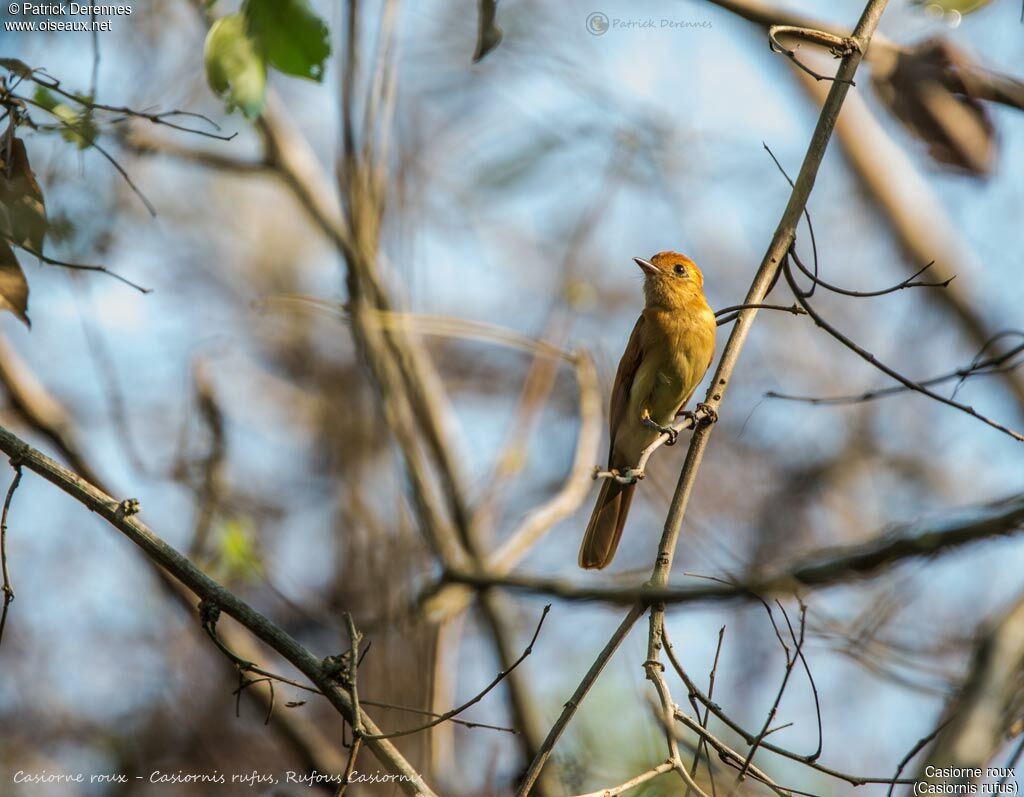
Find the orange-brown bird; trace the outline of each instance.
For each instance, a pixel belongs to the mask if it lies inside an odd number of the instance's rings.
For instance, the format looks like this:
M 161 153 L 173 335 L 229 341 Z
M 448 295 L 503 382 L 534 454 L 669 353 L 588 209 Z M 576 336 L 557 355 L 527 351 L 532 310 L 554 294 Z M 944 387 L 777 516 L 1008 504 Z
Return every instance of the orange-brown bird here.
M 714 352 L 716 319 L 703 294 L 703 274 L 690 259 L 676 252 L 664 251 L 649 259 L 633 258 L 644 273 L 645 306 L 633 330 L 617 370 L 611 395 L 609 419 L 610 440 L 609 469 L 623 474 L 635 467 L 643 450 L 662 434 L 683 410 L 711 363 Z M 580 568 L 602 569 L 611 562 L 619 542 L 636 485 L 605 479 L 578 554 Z

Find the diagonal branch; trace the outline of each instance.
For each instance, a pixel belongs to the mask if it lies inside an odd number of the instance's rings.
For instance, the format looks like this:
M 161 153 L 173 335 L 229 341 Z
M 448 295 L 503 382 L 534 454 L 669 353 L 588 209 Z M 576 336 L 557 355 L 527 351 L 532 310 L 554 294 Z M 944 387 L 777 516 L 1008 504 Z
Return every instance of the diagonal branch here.
M 1015 359 L 1024 352 L 1024 343 L 1020 343 L 1004 351 L 1000 354 L 986 357 L 984 353 L 998 341 L 1010 337 L 1024 338 L 1024 330 L 1005 330 L 994 335 L 984 343 L 969 365 L 932 377 L 916 380 L 916 384 L 929 387 L 957 380 L 957 385 L 953 395 L 969 379 L 976 376 L 984 376 L 1002 373 L 1009 370 L 1015 370 L 1024 364 L 1024 358 Z M 888 387 L 869 390 L 857 395 L 835 396 L 803 396 L 769 391 L 764 394 L 768 397 L 817 405 L 841 405 L 867 402 L 906 392 L 911 389 L 904 385 L 897 385 Z
M 806 296 L 797 283 L 787 260 L 783 264 L 784 275 L 798 302 L 807 312 L 818 327 L 866 361 L 910 390 L 921 393 L 926 396 L 961 411 L 1006 434 L 1016 440 L 1024 442 L 1024 435 L 978 412 L 972 407 L 937 393 L 919 383 L 913 381 L 879 360 L 875 355 L 867 351 L 827 322 L 808 302 Z
M 459 706 L 439 715 L 428 722 L 415 727 L 369 736 L 363 734 L 364 738 L 386 739 L 415 734 L 436 726 L 457 716 L 480 701 L 490 692 L 531 654 L 551 605 L 547 604 L 544 608 L 539 622 L 529 643 L 520 656 L 508 667 L 499 672 L 489 684 L 471 698 Z
M 356 728 L 358 722 L 372 735 L 380 732 L 370 717 L 361 711 L 357 718 L 350 694 L 332 680 L 318 659 L 286 632 L 208 576 L 140 521 L 130 508 L 130 501 L 119 502 L 18 438 L 6 429 L 0 426 L 0 449 L 27 469 L 35 472 L 105 520 L 143 550 L 150 558 L 209 605 L 217 607 L 243 625 L 308 677 L 347 721 Z M 406 794 L 430 796 L 433 792 L 395 746 L 385 739 L 367 740 L 367 746 Z
M 911 159 L 879 121 L 861 96 L 854 94 L 847 103 L 835 132 L 849 164 L 881 208 L 906 254 L 909 262 L 922 263 L 935 259 L 932 273 L 940 280 L 947 279 L 966 262 L 976 260 L 928 183 L 917 171 Z M 766 29 L 774 24 L 785 24 L 845 35 L 846 30 L 780 8 L 763 0 L 708 0 L 713 4 Z M 947 290 L 932 292 L 930 296 L 951 311 L 965 332 L 980 346 L 994 334 L 990 322 L 973 304 L 965 286 L 953 284 Z M 969 83 L 976 98 L 1024 109 L 1024 82 L 978 67 L 965 70 L 963 77 Z M 865 57 L 869 64 L 884 68 L 899 57 L 904 49 L 881 34 L 876 34 Z M 999 373 L 1019 405 L 1024 406 L 1024 379 L 1019 372 L 1006 370 Z M 819 105 L 825 101 L 825 86 L 798 73 L 799 80 Z
M 815 179 L 848 89 L 888 0 L 869 0 L 852 35 L 856 43 L 842 59 L 819 118 L 789 201 L 743 304 L 759 304 L 763 302 L 794 239 L 797 224 L 809 198 Z M 693 435 L 665 524 L 650 582 L 655 589 L 665 587 L 671 570 L 676 544 L 699 468 L 713 427 L 703 424 Z M 613 637 L 599 655 L 554 725 L 531 764 L 517 792 L 517 797 L 526 797 L 537 780 L 552 751 L 581 702 L 623 637 L 643 612 L 647 602 L 637 602 L 632 607 Z M 746 339 L 758 310 L 753 308 L 741 311 L 722 356 L 705 400 L 711 410 L 718 410 Z

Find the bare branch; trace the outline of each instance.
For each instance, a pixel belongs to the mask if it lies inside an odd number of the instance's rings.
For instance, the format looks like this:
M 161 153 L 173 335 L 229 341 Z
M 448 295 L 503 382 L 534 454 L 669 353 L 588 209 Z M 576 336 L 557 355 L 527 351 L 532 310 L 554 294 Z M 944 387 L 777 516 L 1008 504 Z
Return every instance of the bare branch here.
M 674 668 L 687 687 L 691 696 L 702 704 L 718 719 L 743 739 L 746 744 L 752 745 L 757 737 L 746 730 L 729 716 L 716 701 L 704 693 L 688 675 L 675 655 L 673 647 L 666 638 L 666 651 Z M 892 782 L 892 778 L 882 777 L 868 777 L 849 774 L 823 765 L 808 756 L 793 752 L 767 741 L 762 737 L 759 746 L 765 750 L 805 765 L 831 777 L 848 782 L 855 786 L 871 783 L 887 784 Z M 696 723 L 677 708 L 675 715 L 676 719 L 699 733 L 694 727 Z M 903 783 L 911 783 L 910 779 L 896 782 Z M 738 762 L 744 760 L 737 755 Z M 714 737 L 704 737 L 710 740 Z
M 1010 336 L 1024 338 L 1024 330 L 1006 330 L 995 334 L 985 342 L 970 364 L 940 375 L 916 381 L 919 386 L 930 387 L 954 380 L 958 381 L 957 388 L 972 377 L 993 375 L 1018 368 L 1024 364 L 1024 357 L 1014 363 L 1013 359 L 1024 352 L 1024 343 L 1019 344 L 999 354 L 984 358 L 984 352 L 997 341 Z M 764 394 L 767 397 L 819 405 L 839 405 L 866 402 L 904 393 L 911 389 L 903 384 L 889 387 L 866 391 L 858 395 L 826 397 L 800 396 L 769 391 Z
M 502 681 L 531 654 L 546 617 L 551 607 L 549 603 L 544 608 L 530 642 L 519 657 L 508 667 L 502 670 L 485 688 L 461 705 L 439 716 L 427 723 L 412 728 L 385 733 L 371 734 L 362 734 L 366 739 L 385 739 L 401 737 L 421 732 L 457 716 L 467 709 L 479 702 Z
M 17 246 L 32 255 L 40 259 L 43 263 L 64 268 L 74 271 L 87 271 L 103 273 L 144 294 L 152 293 L 152 289 L 146 288 L 111 270 L 104 266 L 74 263 L 52 258 L 25 246 L 5 236 L 6 240 L 13 245 Z
M 836 76 L 830 76 L 822 75 L 809 68 L 798 59 L 795 51 L 785 47 L 778 41 L 777 36 L 783 34 L 800 38 L 815 44 L 829 48 L 834 56 L 841 57 L 860 45 L 854 38 L 836 36 L 827 32 L 810 28 L 785 25 L 771 25 L 768 31 L 770 51 L 783 54 L 793 62 L 797 67 L 817 81 L 826 80 L 832 81 L 840 79 Z M 850 85 L 855 85 L 850 78 Z
M 115 500 L 0 426 L 0 449 L 103 518 L 137 545 L 152 559 L 199 597 L 227 613 L 303 672 L 324 694 L 339 713 L 352 721 L 353 708 L 350 695 L 330 679 L 317 659 L 288 634 L 200 570 L 176 550 L 155 534 L 133 514 L 125 511 L 125 502 Z M 389 741 L 382 739 L 368 740 L 368 746 L 388 772 L 397 776 L 398 785 L 409 795 L 434 795 L 419 774 Z M 364 711 L 358 719 L 372 735 L 380 731 Z
M 491 576 L 455 571 L 446 576 L 456 583 L 467 583 L 479 588 L 494 586 L 577 601 L 598 601 L 627 605 L 639 600 L 645 604 L 657 602 L 684 603 L 746 600 L 790 593 L 800 587 L 825 587 L 861 577 L 868 577 L 908 559 L 933 557 L 971 543 L 1014 534 L 1024 528 L 1024 496 L 1018 495 L 1001 501 L 968 509 L 951 518 L 896 526 L 866 543 L 833 548 L 809 554 L 776 573 L 764 575 L 748 582 L 734 582 L 701 587 L 664 586 L 622 587 L 583 586 L 560 580 L 517 576 Z
M 821 113 L 788 204 L 746 297 L 744 304 L 755 304 L 763 301 L 794 238 L 796 226 L 805 207 L 841 107 L 853 77 L 886 5 L 888 0 L 869 0 L 853 34 L 858 44 L 842 60 L 828 98 Z M 665 524 L 650 582 L 655 591 L 664 588 L 671 570 L 676 545 L 695 480 L 712 429 L 712 425 L 702 425 L 693 435 Z M 637 601 L 631 608 L 612 638 L 599 655 L 550 731 L 541 749 L 531 763 L 517 793 L 517 797 L 526 797 L 537 780 L 555 745 L 583 699 L 622 639 L 641 614 L 646 601 Z M 722 355 L 706 400 L 710 411 L 717 412 L 757 311 L 753 309 L 741 314 Z
M 668 760 L 618 785 L 576 796 L 577 797 L 616 797 L 662 774 L 673 771 L 675 762 Z
M 915 279 L 933 266 L 935 261 L 930 262 L 907 278 L 893 286 L 887 288 L 871 291 L 858 291 L 842 288 L 829 283 L 820 278 L 816 273 L 812 273 L 801 261 L 794 245 L 790 253 L 799 270 L 812 280 L 815 284 L 835 293 L 847 296 L 861 298 L 876 297 L 890 294 L 904 289 L 918 287 L 934 287 L 945 288 L 956 278 L 952 276 L 940 282 L 916 282 Z
M 765 309 L 786 312 L 795 315 L 806 315 L 806 311 L 795 304 L 789 306 L 764 303 L 755 303 L 751 304 L 745 304 L 735 305 L 721 309 L 715 313 L 718 326 L 722 326 L 736 320 L 742 310 L 753 309 Z
M 12 499 L 22 477 L 22 467 L 13 457 L 11 463 L 14 470 L 14 475 L 5 499 L 0 517 L 0 573 L 2 573 L 2 580 L 3 604 L 0 610 L 0 644 L 2 644 L 3 636 L 6 625 L 9 607 L 15 596 L 8 568 L 6 541 L 6 536 L 8 528 L 8 515 Z
M 229 142 L 237 136 L 237 132 L 229 135 L 220 134 L 220 126 L 203 114 L 175 109 L 156 113 L 138 110 L 125 106 L 114 106 L 96 102 L 90 98 L 67 91 L 61 87 L 61 82 L 41 69 L 34 69 L 30 78 L 33 82 L 42 87 L 72 101 L 81 107 L 93 110 L 99 110 L 116 114 L 126 117 L 142 119 L 157 125 L 163 125 L 183 132 Z M 219 132 L 213 132 L 185 126 L 167 120 L 176 118 L 190 118 L 205 122 Z
M 698 745 L 713 748 L 723 763 L 739 770 L 744 761 L 744 756 L 724 743 L 708 730 L 705 723 L 697 722 L 683 712 L 677 705 L 674 711 L 674 719 L 696 734 L 699 740 Z M 774 781 L 762 770 L 751 764 L 747 764 L 747 773 L 755 780 L 764 784 L 778 795 L 792 795 L 795 790 L 782 787 Z
M 817 326 L 825 331 L 836 340 L 878 369 L 911 390 L 920 393 L 972 416 L 1018 441 L 1024 442 L 1024 435 L 978 412 L 972 407 L 943 396 L 912 380 L 880 361 L 877 357 L 860 346 L 848 337 L 841 333 L 824 319 L 810 304 L 795 279 L 787 259 L 783 264 L 783 270 L 786 280 L 801 306 L 806 310 Z

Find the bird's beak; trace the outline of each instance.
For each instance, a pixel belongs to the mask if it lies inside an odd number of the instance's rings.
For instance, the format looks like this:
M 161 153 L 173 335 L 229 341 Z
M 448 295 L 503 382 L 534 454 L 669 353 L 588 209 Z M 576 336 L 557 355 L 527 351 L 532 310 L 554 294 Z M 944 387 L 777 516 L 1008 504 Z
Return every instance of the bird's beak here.
M 652 263 L 642 258 L 636 257 L 635 256 L 634 261 L 647 275 L 656 275 L 660 273 L 658 268 Z

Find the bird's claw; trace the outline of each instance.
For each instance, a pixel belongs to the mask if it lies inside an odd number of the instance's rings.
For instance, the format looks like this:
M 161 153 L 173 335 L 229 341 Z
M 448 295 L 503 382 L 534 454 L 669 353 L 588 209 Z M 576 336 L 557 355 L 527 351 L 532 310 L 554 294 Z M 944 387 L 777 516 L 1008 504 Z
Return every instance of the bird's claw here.
M 680 432 L 671 426 L 664 426 L 656 422 L 645 412 L 641 419 L 642 423 L 646 426 L 659 432 L 659 433 L 668 435 L 668 439 L 664 445 L 671 446 L 675 444 Z
M 696 412 L 703 412 L 704 416 L 702 423 L 710 425 L 718 422 L 719 418 L 718 412 L 705 402 L 700 402 L 695 409 Z
M 694 411 L 688 410 L 680 410 L 677 415 L 677 418 L 682 418 L 688 420 L 690 423 L 690 428 L 695 429 L 698 424 L 698 420 Z
M 642 469 L 632 468 L 627 468 L 620 472 L 616 478 L 619 482 L 627 484 L 634 483 L 644 479 L 646 474 Z
M 593 474 L 593 480 L 606 479 L 613 479 L 618 482 L 624 484 L 632 484 L 645 478 L 645 471 L 637 468 L 629 468 L 623 469 L 613 468 L 607 471 L 599 469 L 601 467 L 595 467 Z

